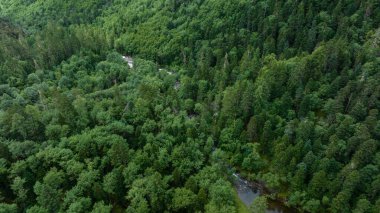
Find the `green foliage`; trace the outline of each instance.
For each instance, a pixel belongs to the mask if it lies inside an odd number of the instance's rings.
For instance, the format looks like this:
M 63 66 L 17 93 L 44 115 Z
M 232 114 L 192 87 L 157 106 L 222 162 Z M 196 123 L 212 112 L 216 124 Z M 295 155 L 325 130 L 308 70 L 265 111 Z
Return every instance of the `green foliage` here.
M 317 1 L 241 0 L 237 1 L 209 0 L 190 1 L 158 0 L 116 0 L 111 2 L 103 0 L 64 1 L 54 0 L 1 0 L 0 8 L 0 212 L 229 212 L 239 210 L 233 190 L 225 171 L 227 167 L 233 167 L 269 187 L 273 197 L 277 196 L 286 199 L 289 205 L 308 212 L 377 212 L 380 205 L 380 145 L 380 94 L 379 90 L 380 4 L 375 1 Z M 269 201 L 265 196 L 260 196 L 249 209 L 253 212 L 265 212 Z M 133 56 L 133 68 L 129 66 L 120 54 Z
M 250 207 L 250 212 L 253 213 L 265 213 L 267 208 L 267 198 L 264 196 L 260 196 L 254 200 Z
M 183 211 L 192 212 L 197 201 L 197 196 L 191 191 L 187 189 L 183 188 L 178 188 L 176 189 L 175 189 L 173 197 L 173 210 L 176 211 L 182 210 Z
M 1 203 L 0 206 L 0 212 L 3 213 L 16 213 L 18 211 L 17 206 L 16 204 L 9 204 Z

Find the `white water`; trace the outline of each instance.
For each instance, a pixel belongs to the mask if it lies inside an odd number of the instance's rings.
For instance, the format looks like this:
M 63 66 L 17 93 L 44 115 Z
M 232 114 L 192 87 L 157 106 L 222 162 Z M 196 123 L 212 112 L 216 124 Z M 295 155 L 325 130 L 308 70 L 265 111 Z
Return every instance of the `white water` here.
M 263 194 L 263 192 L 249 184 L 249 182 L 241 177 L 236 173 L 231 174 L 234 178 L 234 185 L 240 199 L 247 207 L 249 207 L 257 197 Z M 287 207 L 282 203 L 269 200 L 268 201 L 268 208 L 265 213 L 283 213 L 298 212 Z

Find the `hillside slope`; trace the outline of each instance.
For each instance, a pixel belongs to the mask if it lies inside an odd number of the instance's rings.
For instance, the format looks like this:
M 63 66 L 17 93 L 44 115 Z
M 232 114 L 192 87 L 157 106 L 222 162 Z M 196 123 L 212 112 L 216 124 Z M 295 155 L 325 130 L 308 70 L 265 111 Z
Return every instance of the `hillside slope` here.
M 336 2 L 324 0 L 319 1 L 241 0 L 232 1 L 218 0 L 177 1 L 171 0 L 116 0 L 112 1 L 92 0 L 77 1 L 37 0 L 2 0 L 0 9 L 0 212 L 236 212 L 238 207 L 230 176 L 225 171 L 226 166 L 234 168 L 251 180 L 265 183 L 275 197 L 285 201 L 286 205 L 308 212 L 377 212 L 380 207 L 380 28 L 380 3 L 372 0 L 361 1 L 343 0 Z M 123 54 L 133 56 L 133 68 L 122 58 Z

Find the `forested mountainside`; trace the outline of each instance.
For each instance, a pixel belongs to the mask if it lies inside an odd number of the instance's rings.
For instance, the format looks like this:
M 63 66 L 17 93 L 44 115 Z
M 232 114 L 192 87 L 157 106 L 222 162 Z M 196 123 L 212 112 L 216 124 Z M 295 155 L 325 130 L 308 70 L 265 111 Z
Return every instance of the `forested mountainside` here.
M 266 199 L 278 199 L 301 212 L 361 212 L 378 213 L 380 206 L 380 2 L 375 0 L 174 0 L 0 0 L 0 213 L 21 212 L 33 213 L 66 212 L 226 212 L 245 212 L 239 205 L 228 168 L 238 171 L 250 180 L 265 183 L 272 195 L 251 204 L 249 212 L 265 212 Z M 123 59 L 123 55 L 133 56 L 133 66 Z

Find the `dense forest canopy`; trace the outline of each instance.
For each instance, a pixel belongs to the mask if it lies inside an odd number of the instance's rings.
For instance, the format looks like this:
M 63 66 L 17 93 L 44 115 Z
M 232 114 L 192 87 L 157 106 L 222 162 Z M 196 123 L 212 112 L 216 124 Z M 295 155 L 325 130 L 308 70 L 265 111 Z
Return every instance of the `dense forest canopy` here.
M 57 212 L 227 212 L 242 212 L 227 168 L 238 171 L 250 180 L 264 183 L 271 190 L 268 199 L 278 199 L 301 212 L 361 212 L 378 213 L 380 206 L 380 2 L 375 0 L 194 0 L 0 0 L 0 213 L 21 212 L 34 213 Z M 249 212 L 265 212 L 266 197 L 260 197 L 249 208 Z M 133 67 L 129 66 L 123 55 L 133 56 Z

